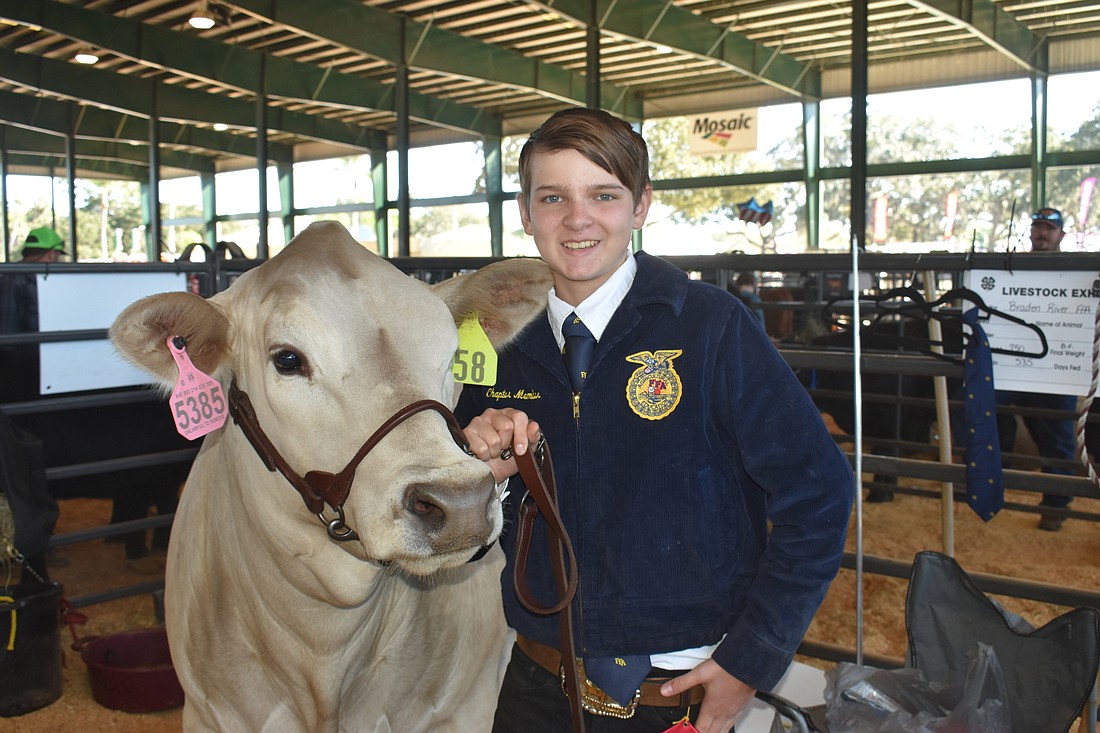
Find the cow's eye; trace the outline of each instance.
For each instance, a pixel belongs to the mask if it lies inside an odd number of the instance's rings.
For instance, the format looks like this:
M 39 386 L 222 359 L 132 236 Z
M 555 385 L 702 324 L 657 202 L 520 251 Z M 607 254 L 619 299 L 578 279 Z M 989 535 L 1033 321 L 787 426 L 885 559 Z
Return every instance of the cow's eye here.
M 278 372 L 282 374 L 289 374 L 301 372 L 303 368 L 303 359 L 296 352 L 285 349 L 275 353 L 272 358 L 272 362 Z

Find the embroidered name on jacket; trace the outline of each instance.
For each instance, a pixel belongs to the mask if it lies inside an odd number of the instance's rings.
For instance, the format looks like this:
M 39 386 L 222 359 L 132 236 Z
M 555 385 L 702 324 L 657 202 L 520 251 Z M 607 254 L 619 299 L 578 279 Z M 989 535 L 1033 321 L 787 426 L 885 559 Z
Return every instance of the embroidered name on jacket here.
M 534 400 L 541 399 L 541 393 L 537 391 L 520 388 L 516 390 L 507 390 L 490 387 L 486 389 L 485 396 L 490 399 L 501 400 Z
M 679 376 L 673 367 L 673 359 L 681 355 L 683 350 L 659 350 L 655 352 L 643 351 L 626 357 L 626 361 L 640 365 L 629 378 L 626 388 L 626 399 L 632 411 L 639 416 L 649 420 L 659 420 L 671 414 L 677 406 L 681 398 L 682 386 Z

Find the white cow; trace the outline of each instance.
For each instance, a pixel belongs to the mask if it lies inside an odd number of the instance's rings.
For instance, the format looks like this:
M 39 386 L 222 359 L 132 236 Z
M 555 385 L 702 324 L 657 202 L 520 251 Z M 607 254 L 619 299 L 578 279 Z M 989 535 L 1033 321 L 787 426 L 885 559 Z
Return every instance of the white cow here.
M 167 625 L 174 664 L 185 692 L 184 726 L 187 731 L 488 731 L 502 674 L 506 633 L 498 580 L 504 562 L 498 548 L 474 563 L 466 563 L 479 547 L 495 540 L 502 526 L 500 501 L 489 469 L 458 446 L 441 412 L 427 409 L 399 423 L 351 469 L 353 479 L 336 533 L 354 532 L 352 541 L 336 541 L 286 477 L 270 470 L 233 420 L 206 437 L 187 483 L 173 529 L 166 576 Z M 249 397 L 260 427 L 291 474 L 343 470 L 375 431 L 402 407 L 426 398 L 452 406 L 457 393 L 450 368 L 457 341 L 456 321 L 476 310 L 495 346 L 504 343 L 543 308 L 550 281 L 545 265 L 533 260 L 502 262 L 430 289 L 359 246 L 339 224 L 314 223 L 271 260 L 241 276 L 228 290 L 207 300 L 185 293 L 155 294 L 128 307 L 110 329 L 118 350 L 170 390 L 179 376 L 165 339 L 182 335 L 194 364 L 229 389 L 232 382 Z M 339 518 L 330 506 L 320 506 L 326 522 Z

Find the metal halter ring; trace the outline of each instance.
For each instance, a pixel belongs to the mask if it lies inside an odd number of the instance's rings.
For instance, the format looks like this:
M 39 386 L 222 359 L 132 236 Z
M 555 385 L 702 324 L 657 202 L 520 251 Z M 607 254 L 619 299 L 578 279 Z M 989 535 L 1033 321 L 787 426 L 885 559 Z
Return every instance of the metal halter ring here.
M 331 520 L 327 520 L 322 512 L 317 514 L 321 522 L 326 525 L 328 534 L 333 540 L 340 541 L 355 541 L 359 539 L 358 534 L 346 524 L 343 506 L 336 509 L 338 516 Z

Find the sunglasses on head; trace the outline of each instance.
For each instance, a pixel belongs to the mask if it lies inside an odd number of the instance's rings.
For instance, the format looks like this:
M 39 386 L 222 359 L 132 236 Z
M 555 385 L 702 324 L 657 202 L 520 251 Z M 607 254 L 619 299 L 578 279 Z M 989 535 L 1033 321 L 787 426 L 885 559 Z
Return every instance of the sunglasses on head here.
M 1038 220 L 1057 222 L 1062 222 L 1062 215 L 1057 210 L 1046 208 L 1048 209 L 1041 209 L 1032 214 L 1031 218 L 1033 221 Z

